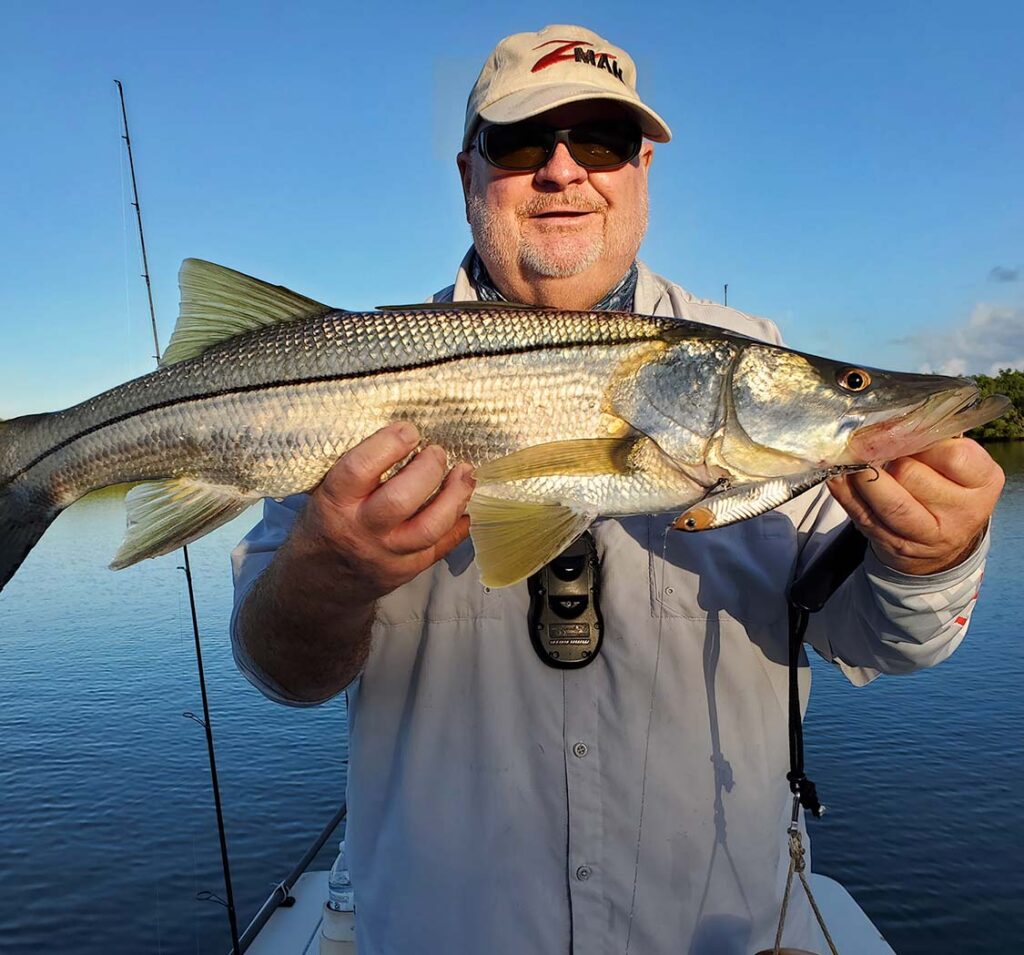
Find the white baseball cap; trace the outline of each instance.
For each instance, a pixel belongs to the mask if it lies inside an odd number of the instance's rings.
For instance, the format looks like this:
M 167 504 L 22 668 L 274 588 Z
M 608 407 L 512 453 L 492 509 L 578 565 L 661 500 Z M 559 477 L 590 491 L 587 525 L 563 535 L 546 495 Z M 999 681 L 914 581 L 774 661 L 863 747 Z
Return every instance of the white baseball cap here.
M 504 39 L 487 58 L 466 103 L 466 125 L 461 146 L 467 149 L 481 120 L 491 123 L 517 123 L 566 104 L 587 99 L 610 99 L 631 107 L 646 138 L 667 143 L 673 136 L 668 124 L 644 103 L 637 92 L 637 68 L 630 54 L 582 27 L 552 26 L 535 33 L 518 33 Z
M 581 27 L 568 25 L 550 25 L 538 32 L 514 34 L 500 41 L 486 62 L 468 98 L 462 149 L 467 149 L 481 120 L 499 124 L 517 122 L 569 103 L 593 99 L 611 100 L 624 104 L 636 114 L 644 136 L 660 143 L 671 139 L 671 130 L 660 116 L 641 101 L 636 89 L 636 65 L 628 54 L 591 31 Z

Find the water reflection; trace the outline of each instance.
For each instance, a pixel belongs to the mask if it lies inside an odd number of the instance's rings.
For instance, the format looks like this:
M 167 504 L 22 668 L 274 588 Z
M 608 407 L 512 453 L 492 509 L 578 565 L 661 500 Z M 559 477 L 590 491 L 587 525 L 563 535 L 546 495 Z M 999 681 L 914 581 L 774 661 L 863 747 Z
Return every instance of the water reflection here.
M 97 955 L 121 950 L 220 953 L 230 947 L 221 907 L 194 901 L 197 890 L 223 891 L 202 730 L 180 714 L 200 709 L 183 579 L 176 554 L 114 574 L 105 569 L 125 527 L 120 493 L 95 494 L 60 517 L 0 599 L 0 790 L 3 794 L 0 929 L 4 952 L 19 955 L 54 949 Z M 808 768 L 833 812 L 811 827 L 816 868 L 844 881 L 901 953 L 974 950 L 983 925 L 988 948 L 1009 951 L 1024 934 L 1024 879 L 1015 859 L 1024 813 L 1024 711 L 1020 581 L 1024 573 L 1024 443 L 992 447 L 1009 478 L 993 529 L 993 554 L 969 638 L 948 664 L 914 677 L 884 679 L 857 691 L 819 662 L 807 731 Z M 304 850 L 343 796 L 344 706 L 341 700 L 315 710 L 290 710 L 267 702 L 234 671 L 225 630 L 230 606 L 228 550 L 255 518 L 254 510 L 193 546 L 192 555 L 238 904 L 244 921 Z M 725 757 L 721 785 L 729 787 Z

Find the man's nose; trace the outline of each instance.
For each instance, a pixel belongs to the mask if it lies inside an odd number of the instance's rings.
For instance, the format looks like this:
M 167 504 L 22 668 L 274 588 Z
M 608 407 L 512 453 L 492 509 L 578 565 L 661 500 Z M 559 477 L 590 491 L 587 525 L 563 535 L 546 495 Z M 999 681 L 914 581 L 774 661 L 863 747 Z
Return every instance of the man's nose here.
M 538 185 L 556 186 L 560 188 L 585 181 L 587 177 L 587 170 L 574 161 L 566 145 L 560 142 L 556 147 L 547 163 L 536 171 L 535 180 Z

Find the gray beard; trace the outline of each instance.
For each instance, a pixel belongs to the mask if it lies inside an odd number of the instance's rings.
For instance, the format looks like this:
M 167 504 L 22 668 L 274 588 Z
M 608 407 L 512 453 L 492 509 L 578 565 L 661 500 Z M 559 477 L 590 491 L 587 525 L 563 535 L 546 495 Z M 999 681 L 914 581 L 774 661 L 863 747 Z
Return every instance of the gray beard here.
M 586 248 L 569 255 L 538 247 L 523 236 L 518 240 L 509 234 L 500 217 L 494 214 L 480 195 L 470 195 L 467 199 L 467 211 L 474 243 L 482 258 L 496 269 L 507 274 L 522 269 L 533 274 L 553 278 L 565 278 L 585 272 L 600 260 L 605 252 L 605 240 L 603 235 L 590 236 Z M 518 216 L 524 217 L 543 211 L 552 205 L 551 199 L 539 198 L 515 210 Z M 571 205 L 583 211 L 594 211 L 601 208 L 591 203 L 575 202 L 562 195 L 557 198 L 560 206 Z M 646 207 L 642 211 L 644 227 L 646 226 Z

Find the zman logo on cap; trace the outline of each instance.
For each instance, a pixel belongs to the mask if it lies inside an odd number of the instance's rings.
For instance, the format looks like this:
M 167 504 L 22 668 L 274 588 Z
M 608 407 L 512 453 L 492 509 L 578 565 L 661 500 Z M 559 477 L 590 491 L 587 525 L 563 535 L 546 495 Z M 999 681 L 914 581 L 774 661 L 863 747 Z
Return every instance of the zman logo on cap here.
M 616 55 L 605 52 L 596 52 L 592 49 L 583 49 L 587 47 L 593 47 L 593 44 L 585 41 L 575 41 L 553 40 L 542 44 L 533 50 L 537 50 L 557 43 L 556 49 L 550 51 L 537 60 L 530 71 L 534 73 L 560 62 L 572 61 L 588 64 L 607 71 L 624 83 L 623 73 L 616 61 Z

